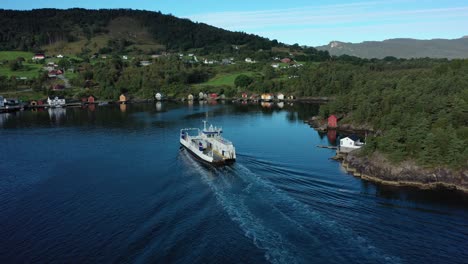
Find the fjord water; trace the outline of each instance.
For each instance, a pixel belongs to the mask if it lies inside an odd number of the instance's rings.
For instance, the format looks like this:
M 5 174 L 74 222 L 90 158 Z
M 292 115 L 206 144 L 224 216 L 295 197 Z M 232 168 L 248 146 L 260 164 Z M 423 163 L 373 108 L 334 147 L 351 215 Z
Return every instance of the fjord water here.
M 4 114 L 0 118 L 1 155 L 0 170 L 0 263 L 90 263 L 122 262 L 127 263 L 416 263 L 466 263 L 468 256 L 468 203 L 465 197 L 448 192 L 390 188 L 366 182 L 345 173 L 337 162 L 330 160 L 333 150 L 315 148 L 330 143 L 326 135 L 320 135 L 303 123 L 303 119 L 316 113 L 319 106 L 303 104 L 287 105 L 283 108 L 233 104 L 208 105 L 195 103 L 191 105 L 166 103 L 99 107 L 87 109 L 74 108 Z M 200 162 L 179 146 L 179 129 L 189 127 L 201 127 L 201 120 L 205 119 L 224 128 L 224 136 L 234 142 L 238 155 L 238 161 L 231 166 L 214 167 Z

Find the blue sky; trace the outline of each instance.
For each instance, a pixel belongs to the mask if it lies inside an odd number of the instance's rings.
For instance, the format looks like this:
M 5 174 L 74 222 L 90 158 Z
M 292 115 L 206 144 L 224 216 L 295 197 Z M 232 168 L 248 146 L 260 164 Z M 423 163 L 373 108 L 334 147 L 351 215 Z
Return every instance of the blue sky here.
M 78 7 L 95 9 L 102 8 L 123 8 L 142 9 L 167 13 L 231 30 L 256 34 L 290 44 L 296 43 L 313 46 L 322 45 L 334 40 L 349 42 L 359 42 L 369 40 L 382 40 L 392 38 L 416 38 L 421 39 L 444 38 L 458 38 L 468 34 L 468 1 L 464 0 L 431 1 L 425 0 L 389 0 L 385 1 L 359 0 L 352 1 L 336 0 L 329 1 L 283 0 L 258 1 L 234 0 L 229 1 L 215 0 L 134 0 L 130 1 L 118 0 L 84 0 L 80 1 L 20 0 L 0 0 L 0 8 L 7 9 L 64 8 Z

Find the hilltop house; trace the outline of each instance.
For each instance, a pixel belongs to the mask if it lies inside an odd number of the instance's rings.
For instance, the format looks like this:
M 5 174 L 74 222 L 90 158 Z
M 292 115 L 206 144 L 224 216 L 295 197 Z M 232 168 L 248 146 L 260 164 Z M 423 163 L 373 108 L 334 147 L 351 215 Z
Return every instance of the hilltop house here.
M 58 96 L 52 97 L 51 99 L 50 95 L 47 100 L 47 104 L 48 103 L 50 107 L 54 108 L 55 107 L 61 107 L 66 105 L 66 101 L 64 97 Z
M 55 57 L 59 58 L 63 58 L 64 56 L 60 54 Z
M 45 59 L 45 55 L 41 53 L 39 53 L 35 54 L 32 58 L 32 60 L 41 60 Z
M 251 59 L 252 58 L 245 58 L 245 62 L 248 63 L 256 63 L 256 61 Z
M 140 61 L 140 65 L 143 66 L 148 66 L 152 64 L 150 61 Z
M 280 62 L 284 63 L 288 63 L 288 64 L 292 62 L 293 61 L 289 58 L 284 58 L 280 60 L 282 61 Z

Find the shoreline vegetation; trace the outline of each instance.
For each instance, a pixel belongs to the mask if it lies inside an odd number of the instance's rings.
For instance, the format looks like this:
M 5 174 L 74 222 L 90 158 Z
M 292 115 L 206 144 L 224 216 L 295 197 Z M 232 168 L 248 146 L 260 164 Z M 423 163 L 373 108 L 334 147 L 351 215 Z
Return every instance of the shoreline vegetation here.
M 468 195 L 468 167 L 452 168 L 440 166 L 436 167 L 425 167 L 418 164 L 413 160 L 404 160 L 397 163 L 392 162 L 381 153 L 375 151 L 370 154 L 361 149 L 345 154 L 337 154 L 333 159 L 340 162 L 344 169 L 350 174 L 361 179 L 381 184 L 393 186 L 402 186 L 415 187 L 421 189 L 438 189 L 457 190 Z M 373 128 L 366 125 L 340 124 L 335 130 L 343 133 L 364 135 L 365 134 L 382 134 L 381 130 L 376 132 Z M 309 124 L 312 128 L 320 132 L 325 132 L 329 130 L 326 121 L 317 115 L 304 122 Z

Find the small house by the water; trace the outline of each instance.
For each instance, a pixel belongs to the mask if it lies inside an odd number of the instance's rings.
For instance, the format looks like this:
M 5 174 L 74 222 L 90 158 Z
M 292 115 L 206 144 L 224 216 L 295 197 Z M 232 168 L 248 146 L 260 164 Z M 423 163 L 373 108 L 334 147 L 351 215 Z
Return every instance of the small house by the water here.
M 119 101 L 121 104 L 125 104 L 128 100 L 128 99 L 127 95 L 123 94 L 122 93 L 119 97 Z
M 205 93 L 201 92 L 198 94 L 198 98 L 199 100 L 203 100 L 204 98 L 204 94 Z
M 162 94 L 158 92 L 158 93 L 155 94 L 155 99 L 158 101 L 162 100 L 163 96 Z
M 187 99 L 191 101 L 194 100 L 194 96 L 191 94 L 189 94 L 187 98 Z
M 210 99 L 217 99 L 218 97 L 219 96 L 215 93 L 211 93 L 210 95 Z
M 339 151 L 342 152 L 346 153 L 360 148 L 364 145 L 356 135 L 352 135 L 339 140 L 340 141 L 340 147 Z
M 328 128 L 337 128 L 337 124 L 338 118 L 334 115 L 330 115 L 328 118 Z
M 244 92 L 245 93 L 242 93 L 241 97 L 243 97 L 241 98 L 245 100 L 248 99 L 248 94 Z
M 91 95 L 87 98 L 87 102 L 90 104 L 96 103 L 95 102 L 95 97 Z
M 293 100 L 297 98 L 293 95 L 291 95 L 287 98 L 290 100 Z
M 280 93 L 277 94 L 277 99 L 281 101 L 285 99 L 285 98 L 284 94 Z
M 47 104 L 48 103 L 50 107 L 61 107 L 66 105 L 66 101 L 64 97 L 60 96 L 56 96 L 51 98 L 50 95 L 47 100 Z
M 261 95 L 261 100 L 264 101 L 272 101 L 274 97 L 273 95 L 268 93 L 265 93 Z

